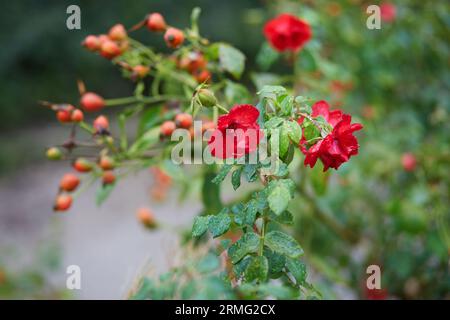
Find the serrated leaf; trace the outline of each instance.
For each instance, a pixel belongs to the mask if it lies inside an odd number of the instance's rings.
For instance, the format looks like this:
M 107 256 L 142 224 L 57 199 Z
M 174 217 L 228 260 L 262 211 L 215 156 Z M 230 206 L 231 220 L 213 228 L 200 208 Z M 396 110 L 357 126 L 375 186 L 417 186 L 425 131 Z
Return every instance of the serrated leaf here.
M 266 129 L 271 129 L 279 127 L 282 123 L 283 123 L 284 119 L 279 117 L 272 117 L 270 120 L 266 121 L 264 125 Z
M 219 62 L 221 67 L 225 70 L 232 74 L 236 78 L 240 78 L 240 77 L 244 70 L 245 64 L 245 57 L 243 53 L 237 49 L 227 44 L 219 44 Z
M 243 235 L 241 239 L 240 239 L 235 243 L 228 249 L 228 254 L 230 258 L 232 263 L 235 264 L 238 262 L 248 254 L 256 252 L 259 246 L 260 239 L 259 236 L 252 232 L 248 232 Z
M 274 216 L 271 216 L 272 220 L 281 224 L 290 225 L 292 225 L 294 221 L 294 217 L 293 217 L 292 213 L 287 210 L 285 210 L 279 215 L 271 214 Z
M 287 256 L 291 258 L 297 258 L 303 254 L 303 250 L 294 238 L 287 234 L 279 231 L 271 231 L 265 235 L 264 244 L 272 250 L 280 254 Z
M 306 140 L 307 141 L 320 137 L 320 131 L 318 127 L 308 119 L 304 119 L 303 124 L 303 134 Z
M 232 176 L 232 180 L 231 178 L 233 189 L 236 190 L 240 187 L 241 183 L 241 176 L 243 169 L 243 167 L 241 166 L 239 167 L 233 171 Z
M 268 197 L 268 201 L 270 209 L 277 215 L 279 215 L 284 211 L 287 209 L 289 202 L 291 199 L 291 197 L 289 189 L 284 185 L 280 183 L 275 186 L 270 192 Z
M 288 116 L 291 115 L 294 102 L 294 100 L 292 96 L 288 95 L 284 96 L 282 96 L 278 98 L 280 107 L 283 114 Z
M 256 200 L 254 198 L 247 203 L 245 211 L 245 218 L 244 223 L 248 225 L 253 226 L 254 223 L 256 219 L 256 216 L 258 212 L 258 204 Z
M 276 170 L 276 171 L 274 174 L 274 176 L 279 177 L 284 177 L 289 173 L 288 166 L 288 165 L 283 162 L 279 160 L 278 161 L 276 164 L 277 165 Z
M 257 170 L 258 168 L 256 164 L 246 164 L 243 171 L 247 181 L 249 182 L 253 182 L 256 181 L 257 177 Z
M 237 278 L 241 278 L 243 275 L 247 267 L 250 262 L 251 258 L 251 256 L 247 256 L 235 264 L 233 266 L 233 272 Z
M 287 132 L 289 137 L 292 141 L 294 144 L 298 145 L 302 135 L 302 130 L 300 126 L 297 121 L 292 120 L 290 121 L 285 121 L 284 126 L 284 127 Z
M 297 282 L 297 284 L 304 284 L 306 281 L 307 273 L 305 264 L 301 262 L 297 259 L 292 259 L 288 258 L 286 262 L 286 267 L 290 272 Z
M 194 221 L 192 229 L 192 236 L 194 237 L 198 237 L 202 235 L 207 231 L 208 227 L 208 222 L 210 218 L 210 216 L 198 216 L 194 218 Z
M 263 282 L 267 279 L 268 271 L 268 261 L 266 257 L 264 256 L 254 256 L 256 257 L 251 257 L 250 263 L 248 265 L 244 273 L 245 279 L 246 281 L 251 282 L 255 280 L 260 280 L 258 281 Z
M 211 216 L 208 222 L 208 228 L 209 230 L 212 234 L 214 238 L 215 238 L 223 234 L 228 231 L 231 225 L 231 219 L 229 215 L 224 213 L 219 213 L 221 214 Z
M 287 90 L 284 87 L 280 86 L 266 85 L 257 93 L 260 97 L 262 99 L 266 98 L 267 99 L 277 100 L 277 96 L 287 94 Z
M 229 164 L 223 164 L 219 172 L 216 176 L 212 181 L 215 184 L 220 184 L 226 177 L 231 170 L 233 166 Z
M 288 134 L 288 131 L 283 127 L 281 127 L 279 131 L 280 136 L 279 139 L 280 145 L 280 149 L 279 154 L 281 158 L 284 157 L 288 150 L 290 142 Z
M 267 248 L 264 249 L 264 254 L 267 258 L 269 263 L 269 274 L 274 277 L 278 275 L 282 272 L 285 265 L 286 260 L 285 256 L 284 256 L 273 251 Z

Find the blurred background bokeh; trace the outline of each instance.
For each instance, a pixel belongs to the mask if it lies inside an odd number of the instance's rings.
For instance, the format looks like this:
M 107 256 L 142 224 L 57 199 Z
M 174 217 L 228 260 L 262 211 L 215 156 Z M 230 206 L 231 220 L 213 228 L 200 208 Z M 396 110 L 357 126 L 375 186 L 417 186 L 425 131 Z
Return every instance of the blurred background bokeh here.
M 0 57 L 0 298 L 123 298 L 144 263 L 151 262 L 157 272 L 167 268 L 171 251 L 177 248 L 177 235 L 170 231 L 148 233 L 133 219 L 136 207 L 149 202 L 147 189 L 152 182 L 148 171 L 124 181 L 101 208 L 97 208 L 89 189 L 66 217 L 55 217 L 51 210 L 58 179 L 66 170 L 63 164 L 48 164 L 44 156 L 45 148 L 60 141 L 66 131 L 55 123 L 54 114 L 37 105 L 38 100 L 76 103 L 79 98 L 75 80 L 81 79 L 93 90 L 110 98 L 128 95 L 133 88 L 108 61 L 99 58 L 80 48 L 80 42 L 86 35 L 102 33 L 114 24 L 120 22 L 129 27 L 153 11 L 161 12 L 173 26 L 188 26 L 191 8 L 201 6 L 200 28 L 204 36 L 212 40 L 229 42 L 247 54 L 247 71 L 243 81 L 256 90 L 258 75 L 277 82 L 276 73 L 289 72 L 282 62 L 266 71 L 258 62 L 257 57 L 264 40 L 261 30 L 265 21 L 281 11 L 289 11 L 308 20 L 313 27 L 314 37 L 300 64 L 311 81 L 321 82 L 320 73 L 328 80 L 317 92 L 328 92 L 327 100 L 353 114 L 365 127 L 360 140 L 360 155 L 354 158 L 337 173 L 325 176 L 313 173 L 310 180 L 318 201 L 299 201 L 298 210 L 305 213 L 297 221 L 297 237 L 307 253 L 307 260 L 317 276 L 318 286 L 326 298 L 365 298 L 364 283 L 366 266 L 372 263 L 382 265 L 385 294 L 395 298 L 449 298 L 450 282 L 448 257 L 450 240 L 449 220 L 450 108 L 449 38 L 450 10 L 447 1 L 392 1 L 396 8 L 395 19 L 382 25 L 382 30 L 367 30 L 365 7 L 380 1 L 277 1 L 245 0 L 221 1 L 195 0 L 79 1 L 23 0 L 3 3 L 0 15 L 3 27 L 0 32 L 3 45 Z M 169 201 L 153 205 L 164 221 L 177 226 L 189 226 L 193 217 L 202 207 L 198 202 L 176 204 L 176 189 L 167 194 Z M 82 291 L 65 292 L 65 267 L 71 264 L 80 265 L 85 275 Z M 81 30 L 68 30 L 66 9 L 72 3 L 81 7 Z M 138 32 L 135 37 L 145 43 L 165 51 L 162 40 L 145 32 Z

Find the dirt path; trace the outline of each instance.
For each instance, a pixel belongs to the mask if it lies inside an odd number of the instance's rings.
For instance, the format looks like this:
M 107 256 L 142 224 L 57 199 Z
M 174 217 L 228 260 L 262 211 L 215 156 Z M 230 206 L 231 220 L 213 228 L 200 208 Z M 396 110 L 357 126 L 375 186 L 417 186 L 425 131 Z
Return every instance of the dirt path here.
M 62 269 L 57 272 L 52 280 L 54 285 L 64 287 L 66 278 L 66 266 L 74 264 L 81 267 L 81 290 L 72 291 L 77 299 L 120 299 L 125 296 L 130 286 L 144 265 L 149 262 L 156 272 L 162 271 L 168 267 L 168 259 L 173 251 L 177 249 L 177 235 L 174 231 L 162 230 L 151 232 L 144 229 L 135 219 L 135 210 L 140 206 L 149 205 L 153 208 L 158 219 L 169 225 L 177 226 L 190 225 L 193 216 L 200 210 L 200 205 L 196 203 L 179 205 L 174 201 L 167 201 L 162 204 L 150 204 L 147 187 L 152 182 L 149 172 L 144 172 L 120 182 L 109 199 L 99 209 L 95 204 L 95 188 L 86 191 L 74 204 L 73 208 L 68 213 L 56 214 L 52 212 L 51 207 L 59 180 L 63 173 L 67 171 L 67 165 L 60 164 L 43 163 L 23 170 L 13 176 L 0 179 L 0 248 L 14 247 L 18 254 L 13 263 L 17 265 L 27 265 L 40 243 L 47 241 L 55 234 L 62 248 Z

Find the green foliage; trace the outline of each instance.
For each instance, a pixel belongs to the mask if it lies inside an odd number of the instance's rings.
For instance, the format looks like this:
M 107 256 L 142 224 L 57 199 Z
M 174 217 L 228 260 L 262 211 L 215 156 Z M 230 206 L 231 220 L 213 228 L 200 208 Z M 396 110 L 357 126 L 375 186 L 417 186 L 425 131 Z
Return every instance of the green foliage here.
M 245 57 L 242 52 L 235 48 L 227 44 L 219 44 L 219 58 L 220 64 L 223 69 L 231 74 L 238 79 L 240 78 L 244 69 L 245 63 Z

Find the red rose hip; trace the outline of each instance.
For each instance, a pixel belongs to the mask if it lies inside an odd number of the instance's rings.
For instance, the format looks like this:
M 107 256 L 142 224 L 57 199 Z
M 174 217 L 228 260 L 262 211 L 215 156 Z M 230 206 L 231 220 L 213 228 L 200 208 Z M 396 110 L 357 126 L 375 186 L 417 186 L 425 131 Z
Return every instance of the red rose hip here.
M 74 174 L 70 173 L 66 173 L 62 178 L 60 182 L 60 189 L 69 192 L 75 190 L 78 186 L 80 182 L 79 178 Z
M 84 47 L 90 51 L 96 51 L 100 49 L 101 43 L 100 38 L 94 35 L 89 35 L 83 40 L 82 44 Z
M 161 125 L 160 130 L 161 137 L 162 136 L 169 137 L 173 132 L 176 128 L 176 125 L 174 121 L 166 121 Z
M 184 41 L 184 33 L 180 30 L 176 28 L 172 27 L 168 28 L 164 35 L 164 39 L 168 47 L 172 48 L 176 48 L 180 46 Z
M 121 41 L 126 39 L 127 37 L 127 33 L 124 26 L 121 24 L 117 24 L 110 28 L 108 35 L 109 39 L 113 40 L 114 41 Z
M 57 196 L 54 207 L 54 211 L 64 211 L 68 210 L 71 206 L 72 202 L 72 198 L 70 195 L 62 194 Z
M 178 127 L 187 129 L 191 127 L 193 122 L 193 119 L 191 115 L 186 113 L 182 113 L 175 116 L 175 122 Z
M 105 105 L 105 102 L 103 98 L 97 94 L 92 92 L 87 92 L 82 95 L 80 102 L 81 105 L 84 110 L 89 112 L 93 112 L 101 110 Z
M 147 28 L 152 31 L 159 32 L 164 31 L 166 28 L 166 23 L 163 16 L 159 13 L 153 13 L 149 15 L 147 19 Z

